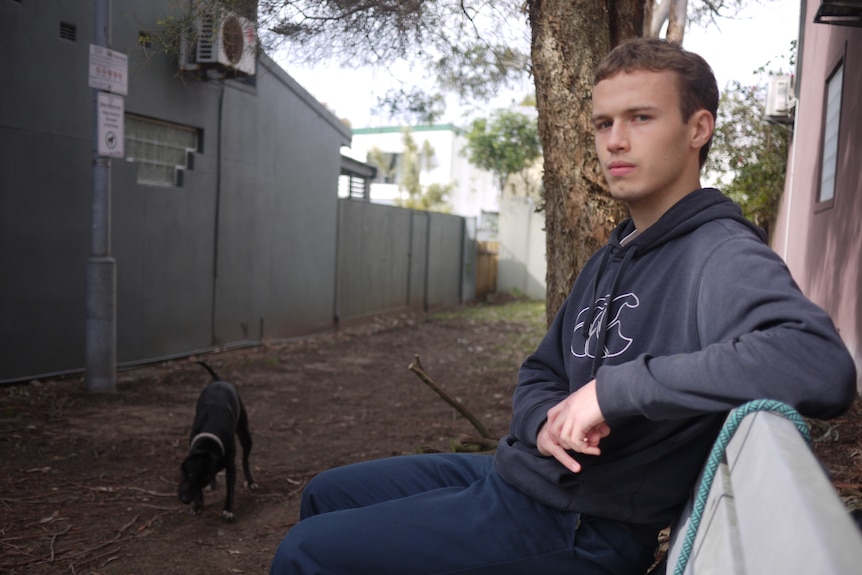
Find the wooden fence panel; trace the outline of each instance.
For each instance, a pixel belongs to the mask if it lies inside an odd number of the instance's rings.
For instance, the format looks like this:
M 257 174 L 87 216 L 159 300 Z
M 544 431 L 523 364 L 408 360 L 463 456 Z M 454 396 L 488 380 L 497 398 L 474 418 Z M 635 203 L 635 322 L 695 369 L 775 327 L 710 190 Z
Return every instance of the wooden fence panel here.
M 476 279 L 475 296 L 477 300 L 481 300 L 489 294 L 496 293 L 497 273 L 498 269 L 499 241 L 476 241 Z

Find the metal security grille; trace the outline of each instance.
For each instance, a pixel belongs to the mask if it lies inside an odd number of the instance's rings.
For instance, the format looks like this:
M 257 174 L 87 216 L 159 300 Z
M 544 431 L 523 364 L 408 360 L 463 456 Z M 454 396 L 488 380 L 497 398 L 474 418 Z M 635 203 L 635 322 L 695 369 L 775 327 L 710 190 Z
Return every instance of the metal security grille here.
M 189 158 L 190 154 L 199 150 L 199 131 L 194 128 L 127 114 L 125 118 L 125 150 L 127 159 L 134 161 L 137 166 L 137 183 L 157 186 L 178 187 L 182 185 L 182 175 L 184 171 L 191 168 Z

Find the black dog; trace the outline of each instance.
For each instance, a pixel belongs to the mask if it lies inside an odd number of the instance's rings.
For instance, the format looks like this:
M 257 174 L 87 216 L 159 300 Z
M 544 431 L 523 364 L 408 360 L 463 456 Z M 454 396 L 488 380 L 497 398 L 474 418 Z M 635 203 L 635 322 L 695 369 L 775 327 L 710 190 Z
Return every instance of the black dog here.
M 182 479 L 178 488 L 178 498 L 185 504 L 193 503 L 192 512 L 198 515 L 203 507 L 203 488 L 210 484 L 214 489 L 216 474 L 225 468 L 226 494 L 222 517 L 230 522 L 235 518 L 232 512 L 236 474 L 234 433 L 238 436 L 243 450 L 242 467 L 249 489 L 256 489 L 257 485 L 252 478 L 249 468 L 249 456 L 252 446 L 247 414 L 235 388 L 223 380 L 204 362 L 198 361 L 214 378 L 201 393 L 196 404 L 196 410 L 190 436 L 189 452 L 181 466 Z

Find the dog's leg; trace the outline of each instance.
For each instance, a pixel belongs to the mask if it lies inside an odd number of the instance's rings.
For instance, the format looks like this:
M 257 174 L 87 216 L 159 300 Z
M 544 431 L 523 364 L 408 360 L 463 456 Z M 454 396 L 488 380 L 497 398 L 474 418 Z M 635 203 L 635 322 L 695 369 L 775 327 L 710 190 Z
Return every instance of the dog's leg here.
M 249 431 L 249 427 L 247 414 L 241 403 L 240 408 L 240 415 L 238 421 L 236 433 L 239 438 L 243 453 L 242 456 L 242 465 L 247 487 L 253 490 L 258 488 L 258 486 L 252 477 L 249 464 L 249 457 L 253 444 L 251 435 Z
M 236 468 L 234 458 L 230 458 L 227 463 L 225 471 L 225 476 L 226 492 L 224 508 L 222 512 L 223 519 L 229 522 L 233 521 L 235 517 L 232 511 L 234 496 L 234 488 L 236 476 Z

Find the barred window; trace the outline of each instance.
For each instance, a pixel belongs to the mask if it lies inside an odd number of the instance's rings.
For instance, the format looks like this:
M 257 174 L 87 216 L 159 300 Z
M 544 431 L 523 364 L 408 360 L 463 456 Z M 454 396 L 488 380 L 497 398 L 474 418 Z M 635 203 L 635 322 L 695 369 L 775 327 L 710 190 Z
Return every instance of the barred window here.
M 182 187 L 184 170 L 191 169 L 191 154 L 199 150 L 199 131 L 191 127 L 152 119 L 130 114 L 125 114 L 125 151 L 127 159 L 137 163 L 137 184 L 173 187 Z

